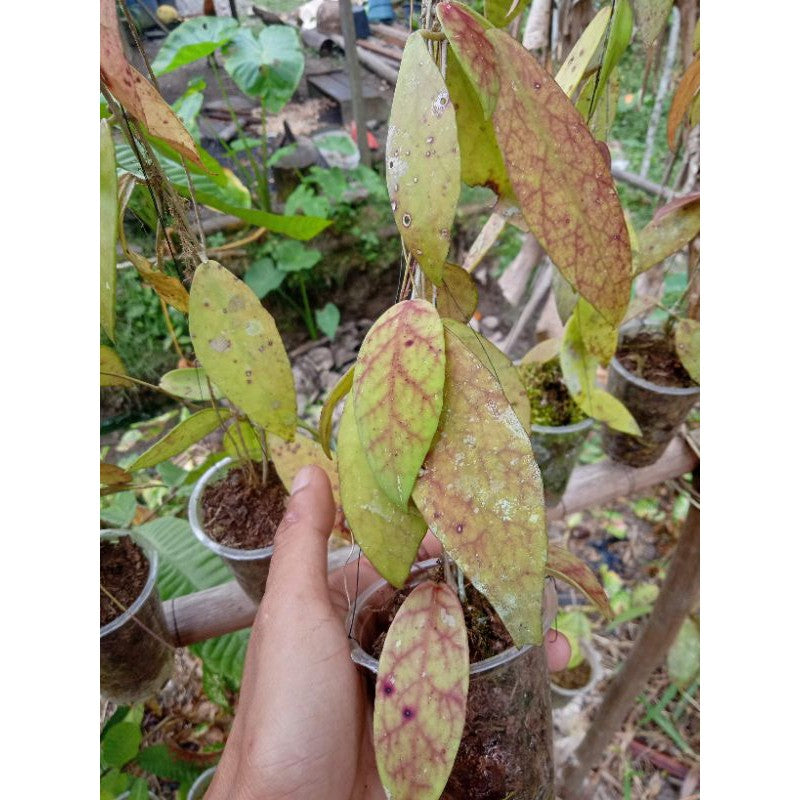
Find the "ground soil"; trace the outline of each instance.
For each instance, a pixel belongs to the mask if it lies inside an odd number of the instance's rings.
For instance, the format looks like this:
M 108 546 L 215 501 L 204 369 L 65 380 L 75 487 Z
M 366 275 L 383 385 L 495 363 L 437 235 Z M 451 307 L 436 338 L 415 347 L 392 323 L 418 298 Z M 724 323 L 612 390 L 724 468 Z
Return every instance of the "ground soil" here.
M 558 361 L 554 359 L 545 363 L 533 363 L 521 365 L 518 371 L 531 403 L 531 424 L 556 427 L 570 425 L 581 421 L 587 417 L 578 407 L 570 395 L 564 382 Z
M 101 541 L 100 548 L 100 584 L 120 605 L 116 603 L 101 590 L 100 595 L 100 623 L 101 627 L 115 619 L 136 600 L 143 590 L 147 581 L 149 569 L 149 562 L 143 551 L 128 536 L 123 536 L 117 542 Z
M 239 549 L 258 549 L 273 544 L 278 525 L 283 516 L 288 495 L 272 463 L 269 463 L 266 485 L 261 483 L 262 465 L 251 461 L 252 471 L 244 466 L 232 468 L 224 478 L 206 487 L 202 497 L 203 527 L 208 536 L 220 544 Z M 257 479 L 253 481 L 253 473 Z
M 663 334 L 650 331 L 641 331 L 635 335 L 623 340 L 616 354 L 616 358 L 628 371 L 657 385 L 681 388 L 688 388 L 696 385 L 684 368 L 675 352 L 671 338 L 667 339 Z
M 579 689 L 587 684 L 591 676 L 591 668 L 587 661 L 583 661 L 582 663 L 571 669 L 567 669 L 557 672 L 551 673 L 551 681 L 562 688 L 570 690 L 575 689 Z

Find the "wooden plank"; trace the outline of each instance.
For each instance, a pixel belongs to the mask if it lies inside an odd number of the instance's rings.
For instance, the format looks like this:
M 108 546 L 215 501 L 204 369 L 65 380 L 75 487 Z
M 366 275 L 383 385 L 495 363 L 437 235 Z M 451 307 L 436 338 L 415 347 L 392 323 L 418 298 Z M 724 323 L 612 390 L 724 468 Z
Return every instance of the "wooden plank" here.
M 403 48 L 410 33 L 407 29 L 393 25 L 387 25 L 379 23 L 370 23 L 370 29 L 371 33 L 380 38 L 398 45 Z
M 395 47 L 391 47 L 381 43 L 373 38 L 357 40 L 357 46 L 369 50 L 399 63 L 402 58 L 402 49 Z

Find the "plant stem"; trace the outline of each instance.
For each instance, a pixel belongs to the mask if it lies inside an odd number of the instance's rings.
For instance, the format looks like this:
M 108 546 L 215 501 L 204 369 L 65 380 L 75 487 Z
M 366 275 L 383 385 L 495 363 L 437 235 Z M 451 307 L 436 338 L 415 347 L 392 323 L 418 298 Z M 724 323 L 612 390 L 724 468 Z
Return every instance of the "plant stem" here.
M 320 442 L 320 434 L 318 430 L 301 419 L 297 419 L 297 426 L 311 433 L 315 440 L 315 441 Z
M 264 168 L 264 187 L 265 191 L 262 200 L 263 209 L 268 212 L 271 212 L 271 200 L 269 190 L 269 168 L 268 164 L 269 156 L 269 145 L 267 123 L 267 117 L 266 96 L 261 96 L 261 113 L 263 130 L 262 149 L 262 157 Z
M 298 276 L 300 281 L 300 285 L 304 308 L 304 315 L 307 327 L 312 339 L 318 339 L 318 334 L 309 302 L 305 285 L 305 280 L 302 275 L 302 272 Z

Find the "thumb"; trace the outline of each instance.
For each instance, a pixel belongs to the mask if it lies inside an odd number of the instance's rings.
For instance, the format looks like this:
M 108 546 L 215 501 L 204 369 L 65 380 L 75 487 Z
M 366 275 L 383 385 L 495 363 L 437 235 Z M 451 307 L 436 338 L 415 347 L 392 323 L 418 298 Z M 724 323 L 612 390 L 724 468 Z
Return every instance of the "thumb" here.
M 317 599 L 329 603 L 327 583 L 327 543 L 334 521 L 335 510 L 328 476 L 322 468 L 312 465 L 302 468 L 295 477 L 286 511 L 275 536 L 274 547 L 266 589 L 266 596 L 273 594 L 301 595 L 305 600 Z

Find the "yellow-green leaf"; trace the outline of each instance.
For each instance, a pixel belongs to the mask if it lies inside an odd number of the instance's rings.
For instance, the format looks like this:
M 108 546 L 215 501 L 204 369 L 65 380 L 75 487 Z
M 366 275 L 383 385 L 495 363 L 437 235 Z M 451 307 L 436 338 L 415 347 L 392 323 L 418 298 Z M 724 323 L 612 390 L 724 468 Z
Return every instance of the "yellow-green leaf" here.
M 631 281 L 631 249 L 625 219 L 608 164 L 580 115 L 560 88 L 533 56 L 503 30 L 491 29 L 486 34 L 487 43 L 493 44 L 498 62 L 504 72 L 494 117 L 495 130 L 516 196 L 529 227 L 567 281 L 612 324 L 618 324 L 624 315 L 629 300 Z
M 608 36 L 602 58 L 597 85 L 597 94 L 590 110 L 591 116 L 609 77 L 619 62 L 630 41 L 633 29 L 633 13 L 629 0 L 615 0 L 613 7 Z
M 320 414 L 319 428 L 320 442 L 325 455 L 330 459 L 332 458 L 330 446 L 333 424 L 333 413 L 340 400 L 349 393 L 352 387 L 355 365 L 353 365 L 341 376 L 325 401 Z
M 652 221 L 638 233 L 638 250 L 634 258 L 634 275 L 640 274 L 657 264 L 686 245 L 700 233 L 700 197 L 698 192 L 678 199 L 666 205 L 657 212 Z
M 109 125 L 107 120 L 101 120 L 100 125 L 100 325 L 110 340 L 115 341 L 116 273 L 117 203 L 117 183 L 114 147 Z
M 558 356 L 561 345 L 561 337 L 555 337 L 544 340 L 536 345 L 524 355 L 520 361 L 520 365 L 532 363 L 545 363 Z
M 506 27 L 518 16 L 526 9 L 529 4 L 530 0 L 485 0 L 485 16 L 495 27 Z
M 675 350 L 682 364 L 693 380 L 698 383 L 700 382 L 700 323 L 692 319 L 681 319 L 676 324 L 674 330 Z
M 171 394 L 192 401 L 208 401 L 212 399 L 212 391 L 215 398 L 221 398 L 221 393 L 212 385 L 209 390 L 209 382 L 204 369 L 200 368 L 180 368 L 168 372 L 163 375 L 159 382 L 160 387 Z
M 604 37 L 611 14 L 611 5 L 601 8 L 587 26 L 575 44 L 555 77 L 556 82 L 568 97 L 572 97 L 590 63 L 594 57 Z
M 467 347 L 470 351 L 496 379 L 525 431 L 530 428 L 530 400 L 516 368 L 509 358 L 490 341 L 467 325 L 451 320 L 444 320 L 444 327 Z
M 101 485 L 113 486 L 126 484 L 131 482 L 133 477 L 128 471 L 116 465 L 100 461 L 100 481 Z
M 521 425 L 496 379 L 449 328 L 445 328 L 445 399 L 439 428 L 412 496 L 430 528 L 478 590 L 490 600 L 517 646 L 542 642 L 542 602 L 547 546 L 546 521 L 541 477 L 532 452 L 528 431 Z
M 138 457 L 129 467 L 130 472 L 154 466 L 172 457 L 181 453 L 191 445 L 199 441 L 220 426 L 232 414 L 228 408 L 206 408 L 192 415 L 180 423 L 171 430 L 166 435 Z
M 266 310 L 249 287 L 221 265 L 212 261 L 200 265 L 196 270 L 190 293 L 189 314 L 190 333 L 196 354 L 212 382 L 255 423 L 285 439 L 292 439 L 296 426 L 296 397 L 290 363 L 273 318 Z
M 592 101 L 595 96 L 595 80 L 590 77 L 584 85 L 576 102 L 576 108 L 584 120 L 588 120 L 588 127 L 595 138 L 599 141 L 606 141 L 615 118 L 617 109 L 620 91 L 620 78 L 618 69 L 613 69 L 602 91 L 598 92 L 594 104 Z M 589 114 L 593 105 L 593 109 L 590 119 Z
M 426 530 L 426 524 L 415 507 L 405 511 L 391 502 L 376 481 L 360 442 L 353 409 L 353 396 L 347 399 L 341 420 L 337 442 L 337 456 L 339 469 L 341 498 L 346 520 L 355 539 L 379 574 L 395 587 L 401 587 L 407 578 Z
M 469 654 L 466 625 L 458 596 L 445 584 L 428 581 L 414 588 L 399 609 L 388 630 L 378 665 L 373 722 L 373 736 L 378 772 L 387 796 L 395 800 L 438 800 L 447 782 L 457 754 L 465 722 L 469 679 Z
M 428 278 L 437 285 L 441 285 L 443 265 L 450 247 L 451 230 L 460 191 L 460 160 L 455 113 L 445 82 L 420 33 L 416 32 L 408 38 L 400 66 L 389 122 L 386 147 L 386 179 L 391 206 L 398 229 L 409 252 L 419 263 Z
M 444 266 L 442 286 L 437 288 L 436 297 L 436 308 L 441 317 L 454 319 L 461 322 L 469 321 L 477 308 L 478 302 L 478 290 L 474 281 L 468 272 L 457 264 L 447 263 Z M 426 298 L 432 302 L 433 298 L 433 286 L 426 286 Z
M 126 379 L 127 371 L 123 363 L 117 353 L 110 347 L 101 344 L 100 349 L 100 386 L 130 386 L 134 385 L 132 381 Z
M 372 326 L 360 348 L 353 379 L 353 407 L 360 440 L 375 480 L 392 502 L 405 509 L 418 473 L 435 433 L 442 408 L 444 379 L 444 345 L 442 321 L 434 307 L 424 299 L 402 301 L 388 309 Z
M 223 446 L 227 454 L 235 460 L 249 459 L 256 462 L 261 462 L 265 455 L 259 435 L 254 428 L 247 420 L 237 419 L 227 429 L 223 438 Z

